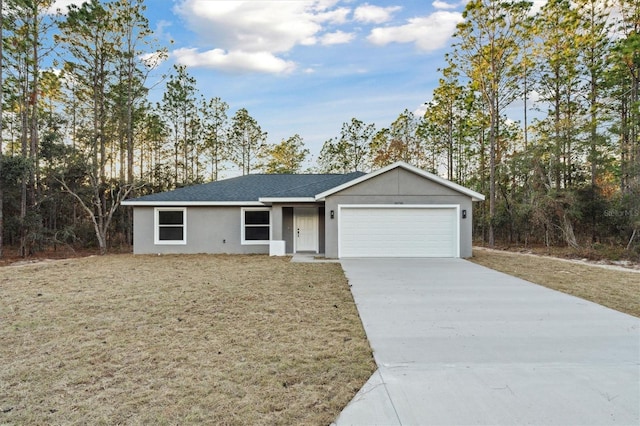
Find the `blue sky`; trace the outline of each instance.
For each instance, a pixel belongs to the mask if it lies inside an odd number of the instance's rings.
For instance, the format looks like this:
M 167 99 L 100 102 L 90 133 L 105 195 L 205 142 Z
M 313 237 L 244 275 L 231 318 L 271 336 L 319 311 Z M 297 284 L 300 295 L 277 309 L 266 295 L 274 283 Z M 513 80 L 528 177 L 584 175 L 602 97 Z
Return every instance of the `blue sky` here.
M 189 73 L 197 79 L 199 91 L 207 98 L 220 97 L 230 105 L 230 117 L 240 108 L 246 108 L 268 134 L 268 143 L 276 143 L 297 133 L 303 138 L 315 159 L 324 141 L 339 134 L 342 124 L 355 117 L 367 123 L 374 123 L 378 129 L 388 126 L 405 109 L 418 112 L 424 102 L 429 101 L 439 78 L 438 68 L 444 66 L 444 55 L 449 48 L 456 23 L 460 22 L 464 2 L 451 3 L 439 0 L 308 0 L 271 1 L 267 0 L 238 1 L 234 0 L 147 0 L 147 16 L 161 43 L 169 47 L 169 57 L 163 68 L 177 63 L 187 65 Z M 58 5 L 69 4 L 71 0 L 60 0 Z

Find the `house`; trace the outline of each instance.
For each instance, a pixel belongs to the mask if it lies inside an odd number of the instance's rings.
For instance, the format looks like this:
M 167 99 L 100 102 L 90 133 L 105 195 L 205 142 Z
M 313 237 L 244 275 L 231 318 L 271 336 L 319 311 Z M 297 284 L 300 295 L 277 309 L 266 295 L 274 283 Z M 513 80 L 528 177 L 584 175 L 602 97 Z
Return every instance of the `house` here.
M 178 253 L 270 253 L 274 255 L 305 252 L 322 253 L 329 258 L 366 257 L 470 257 L 472 241 L 472 202 L 484 200 L 484 195 L 402 162 L 398 162 L 371 173 L 276 175 L 259 174 L 243 176 L 125 200 L 122 205 L 133 206 L 135 254 Z

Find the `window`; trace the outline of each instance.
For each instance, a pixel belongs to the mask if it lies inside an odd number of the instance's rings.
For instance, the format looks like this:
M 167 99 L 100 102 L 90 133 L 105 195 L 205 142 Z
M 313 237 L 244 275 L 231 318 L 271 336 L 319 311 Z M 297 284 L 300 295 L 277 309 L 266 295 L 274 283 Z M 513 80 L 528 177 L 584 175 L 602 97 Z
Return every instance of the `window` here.
M 155 208 L 155 244 L 186 244 L 186 208 Z
M 269 242 L 270 238 L 270 209 L 254 208 L 242 208 L 242 244 L 265 244 Z

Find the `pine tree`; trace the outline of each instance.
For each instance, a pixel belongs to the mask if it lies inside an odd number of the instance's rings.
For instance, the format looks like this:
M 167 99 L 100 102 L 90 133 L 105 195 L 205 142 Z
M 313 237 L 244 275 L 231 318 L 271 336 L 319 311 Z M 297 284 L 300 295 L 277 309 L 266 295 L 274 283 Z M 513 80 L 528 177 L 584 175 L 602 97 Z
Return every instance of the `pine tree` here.
M 257 159 L 262 153 L 265 148 L 267 133 L 262 131 L 256 120 L 250 116 L 248 112 L 245 108 L 241 108 L 236 113 L 232 119 L 230 128 L 228 133 L 229 159 L 240 168 L 241 173 L 244 175 L 250 174 L 256 164 Z
M 524 36 L 522 23 L 526 21 L 531 3 L 524 1 L 474 0 L 468 3 L 463 14 L 465 21 L 457 26 L 455 37 L 458 41 L 454 45 L 455 52 L 449 57 L 451 65 L 457 65 L 469 79 L 473 89 L 481 93 L 488 112 L 490 122 L 489 129 L 489 229 L 488 243 L 491 247 L 495 245 L 494 220 L 496 209 L 496 171 L 500 154 L 499 150 L 500 120 L 506 107 L 521 95 L 519 79 L 521 48 L 521 41 Z
M 549 155 L 549 186 L 553 186 L 557 191 L 562 188 L 571 187 L 574 181 L 573 174 L 575 142 L 579 130 L 576 125 L 579 120 L 579 80 L 577 31 L 578 23 L 577 16 L 568 0 L 551 0 L 539 11 L 535 21 L 535 35 L 540 40 L 534 51 L 535 55 L 537 83 L 536 87 L 539 94 L 539 102 L 548 105 L 547 116 L 538 123 L 536 127 L 541 138 L 540 142 L 548 144 Z
M 279 143 L 268 146 L 261 157 L 265 162 L 260 166 L 267 174 L 294 174 L 300 172 L 303 164 L 310 153 L 309 149 L 304 148 L 304 140 L 297 134 L 293 136 L 283 140 Z

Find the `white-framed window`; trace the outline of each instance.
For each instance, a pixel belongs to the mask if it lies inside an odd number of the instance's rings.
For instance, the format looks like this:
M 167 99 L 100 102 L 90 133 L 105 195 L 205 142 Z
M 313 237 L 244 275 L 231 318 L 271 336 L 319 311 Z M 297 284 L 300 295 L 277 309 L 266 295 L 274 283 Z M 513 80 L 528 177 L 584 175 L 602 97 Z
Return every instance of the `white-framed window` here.
M 241 242 L 243 245 L 256 244 L 268 244 L 271 238 L 271 212 L 269 208 L 261 208 L 241 208 Z
M 161 245 L 165 244 L 169 245 L 174 244 L 186 244 L 187 227 L 186 214 L 186 208 L 174 207 L 169 207 L 163 208 L 159 207 L 154 210 L 154 234 L 155 244 Z

